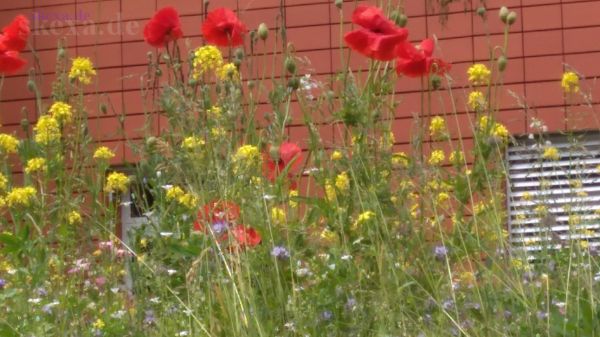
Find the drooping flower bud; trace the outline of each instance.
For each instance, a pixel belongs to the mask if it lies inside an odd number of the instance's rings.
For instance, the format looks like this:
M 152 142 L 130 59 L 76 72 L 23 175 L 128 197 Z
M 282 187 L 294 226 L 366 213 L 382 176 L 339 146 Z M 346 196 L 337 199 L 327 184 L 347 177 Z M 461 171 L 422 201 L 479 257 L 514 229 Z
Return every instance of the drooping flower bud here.
M 433 90 L 436 90 L 440 88 L 442 83 L 441 81 L 441 77 L 436 74 L 433 74 L 430 78 L 430 80 L 431 86 Z
M 287 57 L 285 60 L 285 67 L 287 71 L 291 74 L 295 74 L 296 72 L 296 64 L 292 57 Z

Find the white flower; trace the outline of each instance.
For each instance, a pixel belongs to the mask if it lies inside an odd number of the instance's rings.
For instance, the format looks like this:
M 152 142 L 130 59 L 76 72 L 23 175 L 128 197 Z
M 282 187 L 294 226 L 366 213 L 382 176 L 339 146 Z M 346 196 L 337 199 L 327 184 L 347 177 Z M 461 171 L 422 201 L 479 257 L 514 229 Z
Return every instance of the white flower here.
M 165 184 L 167 185 L 162 185 L 161 187 L 166 190 L 169 190 L 173 188 L 173 185 L 169 184 Z
M 119 319 L 123 317 L 126 313 L 127 312 L 123 310 L 119 310 L 117 311 L 112 314 L 111 313 L 111 318 Z
M 189 334 L 189 332 L 187 331 L 181 331 L 176 335 L 179 336 L 188 336 Z
M 348 254 L 344 254 L 346 255 L 342 255 L 341 258 L 342 260 L 347 261 L 352 259 L 352 256 Z
M 176 273 L 176 270 L 172 269 L 168 269 L 167 272 L 168 275 L 172 275 Z
M 163 237 L 171 237 L 173 234 L 173 232 L 160 232 L 160 235 Z
M 28 298 L 28 303 L 37 304 L 41 302 L 41 298 L 30 298 L 29 300 Z
M 271 200 L 272 200 L 276 197 L 273 195 L 265 194 L 264 196 L 263 194 L 263 199 L 268 201 Z
M 161 302 L 159 298 L 160 297 L 152 297 L 154 298 L 150 298 L 149 301 L 153 303 L 158 304 Z

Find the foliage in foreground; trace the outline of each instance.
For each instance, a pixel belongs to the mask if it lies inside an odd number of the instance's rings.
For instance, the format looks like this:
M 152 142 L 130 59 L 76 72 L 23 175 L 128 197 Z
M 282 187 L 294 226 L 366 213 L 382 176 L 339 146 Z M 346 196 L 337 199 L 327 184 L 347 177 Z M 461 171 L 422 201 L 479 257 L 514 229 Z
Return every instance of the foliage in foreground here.
M 532 263 L 524 252 L 508 249 L 504 152 L 511 139 L 506 128 L 497 122 L 508 43 L 508 27 L 517 19 L 514 13 L 502 8 L 500 18 L 506 25 L 505 45 L 493 48 L 489 65 L 475 64 L 469 70 L 469 93 L 464 107 L 433 112 L 432 101 L 448 94 L 454 100 L 449 64 L 434 57 L 434 40 L 428 39 L 416 46 L 406 43 L 406 16 L 394 12 L 390 21 L 375 7 L 359 7 L 352 19 L 359 27 L 344 39 L 353 50 L 370 58 L 368 72 L 341 71 L 327 84 L 310 79 L 309 66 L 295 57 L 282 29 L 270 32 L 264 24 L 249 36 L 249 50 L 232 48 L 244 43 L 245 27 L 230 10 L 218 9 L 209 14 L 202 29 L 209 44 L 185 54 L 178 41 L 183 35 L 175 9 L 161 10 L 149 24 L 144 38 L 160 52 L 151 56 L 141 93 L 148 104 L 146 139 L 129 144 L 141 159 L 132 176 L 110 170 L 111 149 L 91 143 L 83 91 L 97 75 L 89 59 L 77 58 L 69 65 L 64 50 L 60 49 L 51 106 L 38 106 L 40 117 L 35 127 L 23 124 L 28 137 L 18 140 L 9 134 L 0 135 L 4 171 L 0 178 L 2 217 L 0 272 L 0 336 L 598 336 L 600 331 L 597 251 L 585 240 L 561 238 L 564 250 L 542 250 Z M 394 140 L 393 118 L 402 105 L 393 92 L 397 81 L 419 81 L 423 84 L 421 109 L 416 119 L 413 145 L 408 153 L 400 152 Z M 144 214 L 148 222 L 120 239 L 115 236 L 122 199 L 131 187 L 131 203 Z M 473 133 L 473 148 L 463 152 L 463 138 L 453 138 L 445 123 L 464 108 L 473 115 L 473 124 L 460 131 Z M 264 72 L 268 34 L 274 33 L 286 51 L 279 78 Z M 540 191 L 519 197 L 536 205 L 534 213 L 523 212 L 515 221 L 535 220 L 542 223 L 552 214 L 543 199 L 549 184 L 540 180 Z M 564 155 L 545 140 L 543 122 L 535 120 L 539 164 L 551 165 Z M 309 135 L 306 152 L 286 136 L 286 127 L 294 119 L 303 123 Z M 343 140 L 334 146 L 321 140 L 318 120 L 335 126 Z M 568 98 L 581 95 L 576 72 L 566 72 L 562 84 Z M 585 221 L 598 221 L 594 212 L 572 213 L 572 232 L 576 235 Z M 265 126 L 257 116 L 259 102 L 267 99 L 272 110 Z M 151 125 L 159 116 L 168 119 L 168 127 L 155 137 Z M 579 192 L 582 177 L 572 177 L 571 189 Z M 25 178 L 11 174 L 22 164 Z M 217 46 L 229 48 L 226 58 Z

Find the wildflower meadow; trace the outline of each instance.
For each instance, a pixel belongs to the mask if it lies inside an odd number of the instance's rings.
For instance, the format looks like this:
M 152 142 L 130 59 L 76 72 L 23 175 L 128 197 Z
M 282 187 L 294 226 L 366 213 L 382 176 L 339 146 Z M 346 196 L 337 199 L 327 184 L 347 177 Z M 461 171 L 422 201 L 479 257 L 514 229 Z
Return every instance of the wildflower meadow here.
M 176 7 L 160 8 L 144 25 L 143 36 L 149 57 L 140 95 L 145 102 L 147 122 L 157 116 L 167 121 L 159 136 L 146 132 L 144 139 L 127 144 L 140 160 L 125 166 L 113 166 L 114 149 L 93 140 L 84 92 L 98 80 L 97 68 L 87 55 L 74 55 L 63 44 L 59 46 L 50 100 L 42 100 L 34 66 L 26 89 L 36 94 L 37 123 L 22 122 L 25 137 L 0 133 L 0 336 L 225 336 L 229 337 L 322 336 L 432 337 L 447 336 L 600 336 L 600 275 L 596 238 L 600 208 L 579 202 L 596 191 L 583 188 L 588 181 L 600 178 L 600 165 L 580 175 L 560 174 L 568 182 L 559 192 L 570 197 L 559 207 L 569 222 L 561 235 L 552 231 L 558 220 L 556 206 L 545 201 L 556 192 L 552 172 L 563 172 L 573 153 L 582 152 L 577 134 L 567 135 L 570 146 L 556 145 L 548 138 L 544 119 L 531 120 L 534 131 L 524 139 L 513 136 L 498 119 L 504 91 L 504 76 L 510 69 L 511 26 L 520 19 L 510 8 L 502 7 L 497 15 L 488 15 L 483 4 L 474 18 L 505 27 L 501 45 L 489 44 L 489 61 L 469 65 L 466 86 L 455 87 L 453 60 L 442 58 L 434 32 L 417 44 L 411 42 L 407 16 L 396 6 L 335 1 L 340 17 L 350 5 L 352 30 L 339 36 L 343 66 L 327 81 L 311 77 L 283 28 L 246 26 L 234 9 L 211 4 L 202 22 L 195 23 L 205 42 L 195 46 L 188 41 Z M 32 38 L 29 19 L 19 14 L 3 28 L 0 38 L 0 74 L 23 72 L 30 66 L 20 54 Z M 408 150 L 398 149 L 392 118 L 404 104 L 394 89 L 400 81 L 418 84 L 421 110 L 414 116 Z M 531 159 L 519 163 L 550 170 L 526 180 L 532 187 L 525 192 L 509 193 L 510 156 L 520 145 Z M 555 85 L 577 109 L 593 108 L 578 70 L 567 68 Z M 460 108 L 472 113 L 474 120 L 461 128 L 472 135 L 472 147 L 451 135 L 448 125 Z M 324 119 L 343 135 L 339 146 L 324 142 L 316 124 Z M 306 148 L 285 132 L 293 117 L 301 120 L 308 133 Z M 449 105 L 445 114 L 432 116 L 432 100 L 464 96 L 464 107 Z M 540 226 L 543 239 L 516 238 L 513 229 L 524 223 Z M 128 228 L 123 221 L 124 209 L 136 211 L 138 223 Z M 349 66 L 350 55 L 357 56 L 369 66 L 359 71 Z M 258 120 L 258 103 L 268 101 L 267 123 Z M 270 55 L 273 44 L 285 51 L 281 63 Z M 517 205 L 508 210 L 507 200 Z

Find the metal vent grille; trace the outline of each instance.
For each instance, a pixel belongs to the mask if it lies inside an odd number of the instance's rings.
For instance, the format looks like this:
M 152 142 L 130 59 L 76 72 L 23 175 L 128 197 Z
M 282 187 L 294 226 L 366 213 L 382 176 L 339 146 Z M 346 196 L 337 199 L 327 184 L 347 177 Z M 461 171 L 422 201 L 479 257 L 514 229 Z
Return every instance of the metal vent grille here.
M 534 253 L 548 249 L 560 249 L 573 244 L 593 248 L 600 246 L 600 173 L 598 169 L 600 162 L 600 133 L 571 136 L 555 135 L 547 137 L 551 144 L 538 144 L 539 140 L 521 139 L 507 149 L 508 169 L 508 186 L 507 190 L 509 215 L 509 235 L 512 248 L 530 253 L 529 257 L 534 259 Z M 548 145 L 558 149 L 560 160 L 543 160 L 543 152 Z

